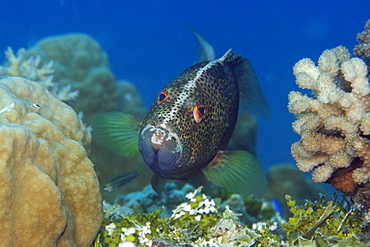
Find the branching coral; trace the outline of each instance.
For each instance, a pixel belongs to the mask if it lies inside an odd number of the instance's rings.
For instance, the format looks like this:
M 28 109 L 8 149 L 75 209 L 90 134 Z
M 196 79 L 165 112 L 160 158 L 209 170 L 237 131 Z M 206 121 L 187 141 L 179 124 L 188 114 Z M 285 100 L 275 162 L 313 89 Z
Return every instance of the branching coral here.
M 25 78 L 30 80 L 35 81 L 47 88 L 50 92 L 60 100 L 65 101 L 75 100 L 78 96 L 78 90 L 72 91 L 69 83 L 60 89 L 58 83 L 52 81 L 54 77 L 53 61 L 51 60 L 43 64 L 41 63 L 41 59 L 39 55 L 31 56 L 27 58 L 26 50 L 22 48 L 18 50 L 17 54 L 15 55 L 12 49 L 9 46 L 6 52 L 5 50 L 5 55 L 7 59 L 6 65 L 0 67 L 0 76 L 17 76 Z
M 91 135 L 85 128 L 82 122 L 71 108 L 56 98 L 39 84 L 19 77 L 10 77 L 0 80 L 0 194 L 0 230 L 2 234 L 2 245 L 7 246 L 90 246 L 100 226 L 101 220 L 101 198 L 98 181 L 92 164 L 87 155 L 91 140 Z
M 314 170 L 312 176 L 314 181 L 320 183 L 327 182 L 331 184 L 338 190 L 350 195 L 354 195 L 359 187 L 370 182 L 370 177 L 370 127 L 370 86 L 367 76 L 367 66 L 360 58 L 351 58 L 347 48 L 341 46 L 325 51 L 321 54 L 317 67 L 311 59 L 303 59 L 296 63 L 293 69 L 297 84 L 300 88 L 313 90 L 313 98 L 294 90 L 290 92 L 288 108 L 291 113 L 295 114 L 296 120 L 293 124 L 294 131 L 301 135 L 301 140 L 292 145 L 292 154 L 295 159 L 300 170 L 306 172 Z
M 356 56 L 364 58 L 369 68 L 370 66 L 370 20 L 368 20 L 365 24 L 364 31 L 360 33 L 358 33 L 357 37 L 357 41 L 360 43 L 354 47 L 354 53 Z M 370 73 L 370 68 L 369 71 Z

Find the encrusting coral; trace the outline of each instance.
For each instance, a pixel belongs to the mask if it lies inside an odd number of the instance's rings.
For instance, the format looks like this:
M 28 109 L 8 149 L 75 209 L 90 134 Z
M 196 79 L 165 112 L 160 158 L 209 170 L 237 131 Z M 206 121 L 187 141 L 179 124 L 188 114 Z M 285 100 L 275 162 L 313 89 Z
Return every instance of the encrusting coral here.
M 370 89 L 368 74 L 368 68 L 364 61 L 359 58 L 352 57 L 347 49 L 341 46 L 324 51 L 319 58 L 317 67 L 311 59 L 306 58 L 299 61 L 294 65 L 293 70 L 299 88 L 312 90 L 312 98 L 297 91 L 290 92 L 288 108 L 291 113 L 295 114 L 296 119 L 293 125 L 294 131 L 300 135 L 301 139 L 292 145 L 291 151 L 299 169 L 304 172 L 312 171 L 312 177 L 315 182 L 331 184 L 337 190 L 351 196 L 357 206 L 369 217 L 370 211 L 370 201 L 363 198 L 369 198 L 368 187 L 370 183 Z
M 56 98 L 41 85 L 20 77 L 11 77 L 0 80 L 0 177 L 0 229 L 2 236 L 2 245 L 7 246 L 90 246 L 100 226 L 102 213 L 99 185 L 93 166 L 87 155 L 91 140 L 91 135 L 85 128 L 82 122 L 71 108 Z

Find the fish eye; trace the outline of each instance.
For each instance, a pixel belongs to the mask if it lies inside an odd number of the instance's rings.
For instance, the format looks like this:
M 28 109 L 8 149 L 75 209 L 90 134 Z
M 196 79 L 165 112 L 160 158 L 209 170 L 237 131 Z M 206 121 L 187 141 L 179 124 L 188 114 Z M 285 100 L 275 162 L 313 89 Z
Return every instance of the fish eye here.
M 164 102 L 170 99 L 168 93 L 165 91 L 163 91 L 159 93 L 157 103 L 159 104 Z
M 193 109 L 193 115 L 196 122 L 199 123 L 204 119 L 205 115 L 205 109 L 204 105 L 200 104 L 198 105 L 196 105 Z

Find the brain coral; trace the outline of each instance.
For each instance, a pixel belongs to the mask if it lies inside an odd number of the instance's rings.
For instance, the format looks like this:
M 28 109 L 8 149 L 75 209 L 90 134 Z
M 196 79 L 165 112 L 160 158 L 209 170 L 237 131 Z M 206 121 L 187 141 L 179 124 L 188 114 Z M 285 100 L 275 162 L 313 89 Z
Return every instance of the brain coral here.
M 47 63 L 49 60 L 53 60 L 54 76 L 54 81 L 58 82 L 60 86 L 70 85 L 75 90 L 79 90 L 79 96 L 78 100 L 70 102 L 70 104 L 76 112 L 82 111 L 84 115 L 84 121 L 89 124 L 92 116 L 97 113 L 102 112 L 118 110 L 119 101 L 119 97 L 114 77 L 110 69 L 106 53 L 104 53 L 97 42 L 87 35 L 78 33 L 67 34 L 49 37 L 42 39 L 33 47 L 27 51 L 28 56 L 40 56 L 43 63 Z
M 37 83 L 17 76 L 0 80 L 0 215 L 1 246 L 90 246 L 101 224 L 101 199 L 98 181 L 92 163 L 88 158 L 86 150 L 90 146 L 91 136 L 75 113 L 71 108 L 54 97 L 43 87 Z

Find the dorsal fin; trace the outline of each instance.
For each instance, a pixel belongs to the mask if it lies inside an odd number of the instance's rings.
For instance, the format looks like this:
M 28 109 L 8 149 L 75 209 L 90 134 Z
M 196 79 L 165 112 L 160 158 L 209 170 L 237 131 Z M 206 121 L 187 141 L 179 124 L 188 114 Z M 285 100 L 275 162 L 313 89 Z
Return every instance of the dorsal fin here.
M 197 41 L 198 45 L 198 58 L 197 63 L 203 62 L 210 61 L 215 59 L 215 53 L 214 49 L 211 44 L 200 35 L 196 30 L 186 23 L 184 22 L 185 25 L 190 29 Z
M 238 54 L 233 53 L 228 50 L 223 57 L 225 57 L 224 60 L 225 63 L 229 63 L 233 68 L 235 74 L 237 78 L 239 88 L 240 96 L 240 109 L 244 110 L 255 115 L 259 115 L 269 119 L 269 109 L 268 104 L 264 96 L 258 80 L 257 74 L 255 72 L 249 61 L 245 58 Z
M 250 63 L 246 58 L 243 58 L 241 65 L 236 67 L 234 71 L 238 79 L 240 95 L 241 103 L 241 109 L 245 109 L 249 112 L 253 114 L 262 116 L 269 120 L 270 113 L 267 101 L 264 96 L 256 73 Z
M 220 59 L 224 60 L 224 62 L 229 63 L 233 66 L 235 75 L 237 76 L 239 86 L 240 96 L 240 109 L 246 111 L 255 115 L 259 115 L 264 117 L 268 120 L 270 114 L 268 104 L 264 96 L 258 80 L 257 74 L 255 72 L 249 61 L 245 58 L 238 54 L 233 53 L 230 48 Z M 215 53 L 214 49 L 211 44 L 200 35 L 196 30 L 186 23 L 184 23 L 192 32 L 196 39 L 198 43 L 198 59 L 197 63 L 201 62 L 210 61 L 215 59 Z

